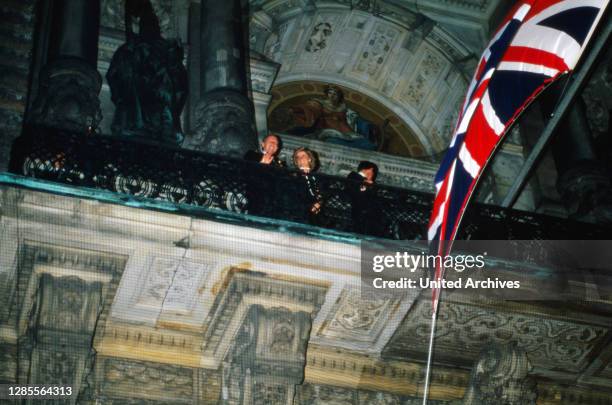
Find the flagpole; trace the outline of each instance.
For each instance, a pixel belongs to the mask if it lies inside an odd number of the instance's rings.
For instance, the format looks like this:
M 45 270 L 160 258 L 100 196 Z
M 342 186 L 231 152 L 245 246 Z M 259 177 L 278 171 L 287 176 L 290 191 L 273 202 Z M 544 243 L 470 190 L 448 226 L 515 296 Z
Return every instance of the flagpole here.
M 437 317 L 439 306 L 440 298 L 442 290 L 441 287 L 437 289 L 437 293 L 434 292 L 435 298 L 432 303 L 432 318 L 430 334 L 429 340 L 428 355 L 425 376 L 425 383 L 423 395 L 423 405 L 427 405 L 431 376 L 431 370 L 433 355 L 433 347 L 435 334 L 435 330 L 437 321 Z M 442 280 L 444 277 L 444 267 L 442 266 L 439 280 Z
M 433 349 L 433 345 L 435 333 L 435 329 L 437 318 L 437 309 L 439 300 L 436 300 L 436 307 L 432 313 L 432 320 L 430 333 L 427 363 L 425 377 L 425 383 L 423 395 L 423 405 L 427 405 L 428 396 L 429 390 L 431 369 Z

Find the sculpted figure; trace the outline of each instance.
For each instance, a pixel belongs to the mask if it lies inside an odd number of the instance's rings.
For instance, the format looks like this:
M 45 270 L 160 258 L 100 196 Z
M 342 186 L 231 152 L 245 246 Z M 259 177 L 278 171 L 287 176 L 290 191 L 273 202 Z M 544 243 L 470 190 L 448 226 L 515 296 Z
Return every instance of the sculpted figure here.
M 183 136 L 180 119 L 187 95 L 187 73 L 183 63 L 183 48 L 177 40 L 169 40 L 162 38 L 158 19 L 149 0 L 126 0 L 125 14 L 126 22 L 126 42 L 114 54 L 106 77 L 111 88 L 112 100 L 116 107 L 112 128 L 113 135 L 139 137 L 174 144 L 182 142 Z
M 298 135 L 362 149 L 377 150 L 376 142 L 379 137 L 379 130 L 377 126 L 359 116 L 357 112 L 349 108 L 344 101 L 344 94 L 338 86 L 329 85 L 324 90 L 325 98 L 313 98 L 300 105 L 290 107 L 288 113 L 289 119 L 285 119 L 291 128 L 286 133 Z M 279 121 L 276 116 L 271 119 Z
M 323 49 L 327 46 L 326 42 L 326 38 L 332 34 L 332 28 L 330 23 L 325 22 L 321 22 L 315 26 L 306 46 L 306 51 L 314 53 L 319 51 Z

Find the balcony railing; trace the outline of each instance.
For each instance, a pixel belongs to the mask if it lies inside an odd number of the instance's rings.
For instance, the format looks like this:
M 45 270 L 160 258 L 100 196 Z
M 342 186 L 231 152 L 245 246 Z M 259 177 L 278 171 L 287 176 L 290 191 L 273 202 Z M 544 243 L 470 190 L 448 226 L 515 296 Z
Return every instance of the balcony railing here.
M 11 172 L 26 176 L 83 187 L 107 190 L 146 199 L 152 199 L 207 208 L 268 217 L 296 222 L 308 223 L 325 228 L 348 232 L 359 232 L 382 238 L 401 240 L 425 239 L 433 195 L 393 187 L 377 186 L 366 218 L 359 219 L 375 225 L 364 228 L 360 223 L 353 223 L 351 194 L 347 191 L 354 185 L 344 178 L 316 174 L 324 206 L 319 215 L 309 216 L 304 214 L 302 197 L 304 185 L 296 171 L 272 168 L 255 163 L 150 143 L 104 136 L 75 134 L 48 128 L 28 128 L 13 146 Z M 590 239 L 605 238 L 606 230 L 598 227 L 529 213 L 475 204 L 466 215 L 460 239 Z M 252 212 L 255 198 L 258 202 L 256 212 Z

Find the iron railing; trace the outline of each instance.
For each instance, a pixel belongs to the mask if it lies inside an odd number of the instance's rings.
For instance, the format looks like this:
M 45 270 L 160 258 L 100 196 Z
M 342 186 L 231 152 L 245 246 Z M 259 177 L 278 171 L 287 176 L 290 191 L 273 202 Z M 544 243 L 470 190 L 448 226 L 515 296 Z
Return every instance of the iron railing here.
M 371 200 L 372 209 L 368 213 L 368 218 L 360 218 L 376 225 L 365 228 L 353 222 L 351 197 L 348 189 L 355 184 L 344 178 L 315 174 L 324 200 L 320 215 L 305 217 L 299 197 L 304 195 L 298 173 L 290 170 L 270 168 L 260 164 L 151 143 L 107 136 L 76 134 L 50 128 L 28 128 L 13 146 L 11 171 L 18 174 L 72 185 L 113 191 L 143 198 L 262 216 L 297 222 L 309 222 L 317 226 L 341 231 L 354 232 L 358 230 L 372 236 L 400 240 L 425 238 L 433 198 L 431 194 L 385 186 L 377 186 Z M 474 204 L 468 211 L 459 237 L 466 239 L 585 239 L 602 238 L 606 230 L 594 226 L 551 217 L 479 204 Z M 259 199 L 257 212 L 249 212 L 254 198 Z

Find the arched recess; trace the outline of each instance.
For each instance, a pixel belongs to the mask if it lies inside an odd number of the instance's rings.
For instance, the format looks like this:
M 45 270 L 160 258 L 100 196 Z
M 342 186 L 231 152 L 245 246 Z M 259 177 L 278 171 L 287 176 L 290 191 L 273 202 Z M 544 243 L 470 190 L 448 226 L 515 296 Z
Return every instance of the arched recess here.
M 302 105 L 310 100 L 325 98 L 325 88 L 329 85 L 335 85 L 342 91 L 345 103 L 349 109 L 357 112 L 360 117 L 375 125 L 378 130 L 376 136 L 376 151 L 398 156 L 411 157 L 425 155 L 422 145 L 406 123 L 399 118 L 397 114 L 388 108 L 381 102 L 368 95 L 364 94 L 345 84 L 333 81 L 321 82 L 313 80 L 305 80 L 303 81 L 289 81 L 276 84 L 272 90 L 272 99 L 268 111 L 268 128 L 273 132 L 283 133 L 283 125 L 275 122 L 274 118 L 279 112 L 284 115 L 289 107 Z
M 282 65 L 273 89 L 279 89 L 296 82 L 302 83 L 311 82 L 335 84 L 358 92 L 398 117 L 401 122 L 397 129 L 410 157 L 425 157 L 439 154 L 447 147 L 458 108 L 467 85 L 467 79 L 457 63 L 469 54 L 458 42 L 437 26 L 425 32 L 421 29 L 411 29 L 397 21 L 391 21 L 366 12 L 339 5 L 318 4 L 316 8 L 303 12 L 300 7 L 286 2 L 274 2 L 285 6 L 279 10 L 271 1 L 271 6 L 256 12 L 256 20 L 268 22 L 264 36 L 254 23 L 251 47 L 257 48 L 267 57 Z

